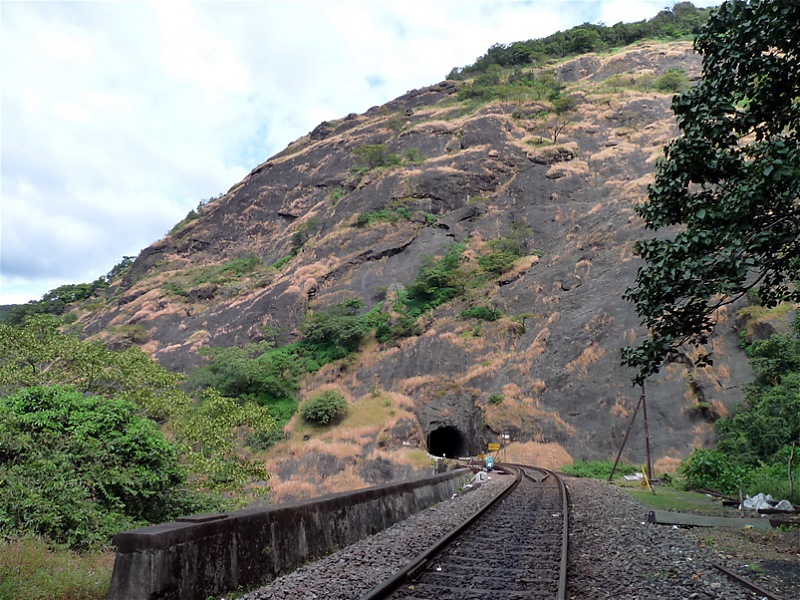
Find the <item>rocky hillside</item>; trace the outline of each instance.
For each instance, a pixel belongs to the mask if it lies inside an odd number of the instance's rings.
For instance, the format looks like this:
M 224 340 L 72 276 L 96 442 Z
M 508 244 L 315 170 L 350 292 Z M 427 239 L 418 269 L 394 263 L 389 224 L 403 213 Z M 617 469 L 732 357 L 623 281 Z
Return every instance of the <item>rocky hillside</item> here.
M 382 315 L 383 325 L 352 355 L 306 376 L 300 398 L 323 387 L 340 389 L 349 400 L 355 420 L 335 434 L 302 426 L 296 418 L 286 428 L 293 438 L 272 448 L 275 483 L 303 480 L 289 495 L 311 491 L 354 486 L 399 476 L 417 464 L 410 452 L 477 453 L 506 430 L 520 452 L 556 463 L 579 458 L 613 458 L 640 394 L 619 362 L 619 347 L 635 342 L 640 333 L 632 307 L 619 296 L 632 283 L 638 264 L 631 247 L 645 232 L 632 207 L 644 199 L 655 161 L 676 131 L 670 110 L 670 85 L 699 76 L 699 62 L 686 42 L 646 42 L 612 54 L 590 55 L 544 68 L 494 74 L 495 80 L 447 81 L 411 92 L 380 107 L 317 126 L 143 252 L 105 297 L 75 310 L 83 335 L 103 337 L 118 346 L 137 343 L 172 370 L 188 370 L 203 363 L 201 347 L 242 345 L 267 338 L 279 346 L 297 340 L 307 315 L 355 298 Z M 739 322 L 730 314 L 722 314 L 714 344 L 715 367 L 691 371 L 677 363 L 647 385 L 652 451 L 665 465 L 710 440 L 713 415 L 726 414 L 750 376 L 746 358 L 737 348 Z M 434 268 L 445 254 L 456 258 L 460 284 L 443 301 L 413 311 L 414 288 L 419 300 L 421 268 Z M 636 429 L 626 452 L 629 460 L 643 460 L 643 435 Z

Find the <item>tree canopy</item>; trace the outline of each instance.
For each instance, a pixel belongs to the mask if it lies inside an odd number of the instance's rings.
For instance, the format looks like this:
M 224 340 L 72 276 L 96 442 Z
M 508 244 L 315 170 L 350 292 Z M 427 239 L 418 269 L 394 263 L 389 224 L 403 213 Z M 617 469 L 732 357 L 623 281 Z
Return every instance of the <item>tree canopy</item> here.
M 111 351 L 103 341 L 82 341 L 78 337 L 62 333 L 60 320 L 54 315 L 37 314 L 28 317 L 23 326 L 16 327 L 0 322 L 0 395 L 12 393 L 24 387 L 48 385 L 70 385 L 82 393 L 116 397 L 134 402 L 142 415 L 162 422 L 186 410 L 191 400 L 180 390 L 181 376 L 167 371 L 140 349 L 134 347 L 121 352 Z
M 153 422 L 136 414 L 136 406 L 127 400 L 89 396 L 65 386 L 26 387 L 0 400 L 0 539 L 22 534 L 42 535 L 57 543 L 81 549 L 104 543 L 117 531 L 145 523 L 162 521 L 194 508 L 183 490 L 186 474 L 180 465 L 177 449 L 166 440 Z
M 792 0 L 732 0 L 715 9 L 694 43 L 703 60 L 703 75 L 700 83 L 672 100 L 681 135 L 668 146 L 649 191 L 649 199 L 635 209 L 656 236 L 637 242 L 636 251 L 646 262 L 638 271 L 635 285 L 625 292 L 649 334 L 638 346 L 623 349 L 623 363 L 635 369 L 634 383 L 641 383 L 687 345 L 701 348 L 714 328 L 718 308 L 736 301 L 750 289 L 757 289 L 760 303 L 767 306 L 800 299 L 800 132 L 800 4 Z M 710 356 L 702 351 L 695 364 L 710 364 Z
M 273 435 L 277 424 L 269 408 L 244 399 L 229 399 L 211 388 L 192 398 L 181 389 L 184 376 L 169 372 L 137 347 L 116 353 L 100 340 L 82 340 L 61 330 L 58 316 L 37 314 L 28 317 L 21 328 L 0 322 L 0 537 L 32 533 L 80 549 L 106 542 L 112 532 L 143 523 L 162 520 L 184 513 L 216 509 L 265 494 L 268 475 L 264 462 L 244 456 L 249 442 Z M 235 501 L 221 502 L 221 494 L 237 493 Z
M 448 74 L 447 79 L 464 79 L 489 71 L 492 66 L 514 67 L 532 64 L 544 64 L 550 59 L 603 50 L 609 47 L 624 46 L 646 38 L 664 38 L 669 39 L 684 38 L 697 32 L 708 16 L 709 9 L 697 8 L 690 2 L 678 2 L 671 9 L 666 8 L 651 19 L 632 23 L 618 23 L 611 26 L 587 23 L 538 39 L 514 42 L 510 44 L 494 44 L 472 64 L 461 68 L 455 68 Z

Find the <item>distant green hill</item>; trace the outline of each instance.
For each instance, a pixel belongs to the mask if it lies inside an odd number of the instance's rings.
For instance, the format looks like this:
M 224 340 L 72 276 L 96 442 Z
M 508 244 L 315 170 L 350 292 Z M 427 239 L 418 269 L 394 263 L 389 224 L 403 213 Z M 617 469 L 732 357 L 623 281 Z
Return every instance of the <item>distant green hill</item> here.
M 508 67 L 543 65 L 550 60 L 625 46 L 644 39 L 674 40 L 688 38 L 698 33 L 700 27 L 707 21 L 711 8 L 697 8 L 690 2 L 680 2 L 671 9 L 664 9 L 651 19 L 632 23 L 618 23 L 612 26 L 585 23 L 565 31 L 561 31 L 541 39 L 514 42 L 510 44 L 494 44 L 474 63 L 461 68 L 456 67 L 446 77 L 452 80 L 463 80 L 485 72 L 493 65 Z

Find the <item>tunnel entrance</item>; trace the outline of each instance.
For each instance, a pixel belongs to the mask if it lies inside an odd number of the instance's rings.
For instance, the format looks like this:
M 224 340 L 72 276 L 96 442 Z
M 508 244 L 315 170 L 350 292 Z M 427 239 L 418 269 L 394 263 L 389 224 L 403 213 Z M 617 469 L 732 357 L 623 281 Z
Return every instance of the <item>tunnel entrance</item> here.
M 469 455 L 465 438 L 462 434 L 456 427 L 448 426 L 443 426 L 431 431 L 428 435 L 427 443 L 428 451 L 431 455 L 449 458 L 455 458 Z

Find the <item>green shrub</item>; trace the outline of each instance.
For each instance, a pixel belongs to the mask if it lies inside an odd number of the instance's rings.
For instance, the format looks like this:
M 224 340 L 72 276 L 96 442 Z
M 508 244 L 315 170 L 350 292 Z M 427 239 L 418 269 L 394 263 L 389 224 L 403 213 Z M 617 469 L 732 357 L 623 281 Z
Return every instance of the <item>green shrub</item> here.
M 334 204 L 340 200 L 345 194 L 345 190 L 341 187 L 337 187 L 332 190 L 330 197 L 331 200 Z
M 504 395 L 499 393 L 491 393 L 488 399 L 489 404 L 494 405 L 501 405 L 504 400 Z
M 689 87 L 689 80 L 684 70 L 679 68 L 674 68 L 669 70 L 655 80 L 654 87 L 660 91 L 670 93 L 678 93 L 682 92 Z
M 695 449 L 690 456 L 681 466 L 681 471 L 685 477 L 685 486 L 689 489 L 700 489 L 709 488 L 725 493 L 732 493 L 737 491 L 741 486 L 746 474 L 746 469 L 741 465 L 734 462 L 726 455 L 718 450 L 702 449 Z
M 378 317 L 379 312 L 374 310 L 364 315 L 358 315 L 359 309 L 364 305 L 361 300 L 356 299 L 343 303 L 337 303 L 308 315 L 301 326 L 301 332 L 303 336 L 301 343 L 303 348 L 309 350 L 315 354 L 318 361 L 328 362 L 342 358 L 356 351 L 361 341 L 370 333 L 377 323 L 373 320 Z
M 326 390 L 310 398 L 301 406 L 301 414 L 304 420 L 310 423 L 321 425 L 327 425 L 340 420 L 348 413 L 348 405 L 346 400 L 342 394 L 331 390 Z
M 279 259 L 272 264 L 271 267 L 276 270 L 280 270 L 290 262 L 296 255 L 296 251 L 294 251 L 289 254 Z
M 520 257 L 518 254 L 507 251 L 491 252 L 490 254 L 478 257 L 478 263 L 481 268 L 490 273 L 497 275 L 501 275 L 512 269 L 515 263 Z
M 321 226 L 321 220 L 317 217 L 314 217 L 302 222 L 297 225 L 291 239 L 292 247 L 292 253 L 295 254 L 301 249 L 312 236 L 318 232 Z
M 285 440 L 285 434 L 283 428 L 277 428 L 256 432 L 251 435 L 248 440 L 248 444 L 254 449 L 259 451 L 263 451 L 267 450 L 279 442 Z
M 369 170 L 381 167 L 390 167 L 399 166 L 402 161 L 401 157 L 396 154 L 390 153 L 384 144 L 366 144 L 356 148 L 351 152 L 359 168 Z
M 607 480 L 613 467 L 613 462 L 609 461 L 577 461 L 571 465 L 566 465 L 562 467 L 561 471 L 566 474 L 578 477 L 594 478 Z M 627 475 L 639 472 L 639 468 L 635 465 L 619 463 L 614 475 Z
M 399 294 L 401 302 L 407 306 L 412 316 L 417 316 L 423 312 L 436 307 L 462 294 L 465 289 L 465 280 L 460 268 L 462 255 L 467 245 L 462 243 L 450 246 L 444 256 L 439 261 L 431 257 L 424 262 L 415 281 L 406 289 L 404 294 Z
M 464 310 L 460 313 L 460 317 L 464 319 L 474 318 L 479 320 L 494 321 L 498 319 L 500 315 L 499 311 L 495 310 L 494 308 L 483 306 L 475 306 Z
M 418 165 L 423 163 L 426 161 L 426 157 L 423 155 L 419 149 L 414 147 L 406 151 L 405 156 L 405 161 L 412 165 Z
M 359 228 L 366 227 L 377 222 L 384 222 L 395 223 L 400 220 L 410 220 L 413 215 L 410 209 L 402 206 L 395 208 L 385 208 L 374 211 L 360 213 L 352 225 Z
M 257 256 L 251 255 L 250 256 L 234 258 L 221 266 L 220 272 L 230 274 L 234 276 L 239 277 L 252 272 L 261 262 Z

